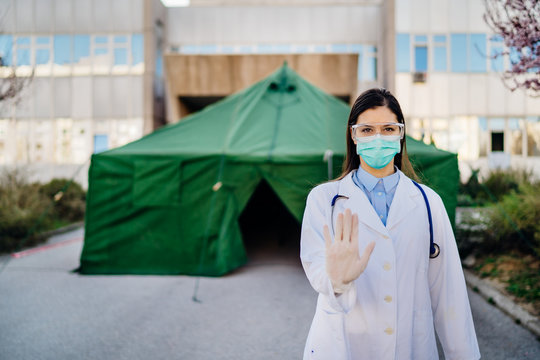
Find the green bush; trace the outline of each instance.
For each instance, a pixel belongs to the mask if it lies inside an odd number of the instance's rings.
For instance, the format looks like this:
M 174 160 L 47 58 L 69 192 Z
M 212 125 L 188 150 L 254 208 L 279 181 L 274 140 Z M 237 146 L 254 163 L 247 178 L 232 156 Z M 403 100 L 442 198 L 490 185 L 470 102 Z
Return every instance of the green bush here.
M 536 184 L 522 184 L 515 190 L 503 196 L 500 201 L 489 206 L 488 211 L 489 225 L 486 230 L 486 235 L 484 244 L 489 250 L 499 252 L 506 251 L 510 249 L 517 249 L 534 255 L 540 258 L 540 186 L 537 182 Z
M 67 179 L 54 179 L 46 185 L 27 182 L 28 175 L 24 170 L 14 169 L 0 173 L 0 253 L 19 250 L 23 247 L 34 245 L 45 240 L 38 234 L 84 218 L 85 200 L 85 193 L 79 184 L 73 182 L 69 184 Z M 63 189 L 61 198 L 58 192 Z
M 10 171 L 4 171 L 0 176 L 0 235 L 0 252 L 12 251 L 19 248 L 21 241 L 25 241 L 27 246 L 37 243 L 40 239 L 36 236 L 29 236 L 33 233 L 37 233 L 46 229 L 48 224 L 47 219 L 40 219 L 41 215 L 45 212 L 49 205 L 49 200 L 39 190 L 39 184 L 28 184 L 25 179 L 26 175 L 22 170 L 14 170 Z
M 490 171 L 482 181 L 479 180 L 479 169 L 473 169 L 472 173 L 467 182 L 460 184 L 458 195 L 458 206 L 483 206 L 489 203 L 493 203 L 499 201 L 504 196 L 513 192 L 518 191 L 520 186 L 533 183 L 533 178 L 532 171 L 521 169 L 514 169 L 502 170 L 498 169 Z
M 63 219 L 69 221 L 78 221 L 84 219 L 85 207 L 85 193 L 81 186 L 77 182 L 72 182 L 68 179 L 54 179 L 41 187 L 40 192 L 47 196 L 50 200 L 55 202 L 54 210 L 54 215 L 59 219 Z M 57 198 L 56 202 L 55 197 Z

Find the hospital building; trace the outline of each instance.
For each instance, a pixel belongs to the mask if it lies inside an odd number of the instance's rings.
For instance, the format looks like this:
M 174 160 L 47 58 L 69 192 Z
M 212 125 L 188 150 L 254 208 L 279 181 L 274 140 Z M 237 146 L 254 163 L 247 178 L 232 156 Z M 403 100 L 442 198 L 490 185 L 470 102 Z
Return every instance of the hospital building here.
M 510 58 L 489 56 L 505 50 L 500 37 L 494 35 L 483 19 L 484 1 L 478 0 L 186 0 L 184 6 L 168 7 L 158 0 L 0 0 L 0 76 L 5 85 L 13 71 L 21 78 L 32 77 L 17 101 L 0 101 L 0 167 L 23 166 L 30 170 L 32 179 L 46 181 L 54 177 L 73 177 L 86 187 L 89 158 L 93 154 L 131 142 L 166 124 L 177 122 L 189 115 L 264 78 L 285 62 L 304 78 L 325 91 L 350 103 L 364 90 L 375 86 L 388 88 L 395 94 L 402 107 L 409 135 L 458 154 L 463 179 L 467 178 L 471 168 L 483 169 L 511 166 L 540 170 L 540 99 L 526 95 L 522 90 L 510 91 L 501 80 L 502 72 L 510 67 Z

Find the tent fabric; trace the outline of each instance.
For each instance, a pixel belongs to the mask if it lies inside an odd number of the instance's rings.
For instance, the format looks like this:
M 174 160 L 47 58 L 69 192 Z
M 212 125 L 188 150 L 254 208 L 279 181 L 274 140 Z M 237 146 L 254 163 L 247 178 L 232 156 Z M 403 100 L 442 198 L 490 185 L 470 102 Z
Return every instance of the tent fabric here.
M 265 79 L 208 107 L 178 123 L 165 126 L 138 140 L 121 147 L 93 155 L 91 160 L 85 224 L 85 237 L 79 271 L 84 274 L 184 274 L 214 276 L 222 275 L 244 264 L 247 260 L 238 219 L 260 181 L 266 181 L 296 220 L 301 221 L 307 195 L 312 187 L 339 174 L 345 151 L 345 128 L 350 109 L 348 105 L 307 82 L 285 64 Z M 445 171 L 452 168 L 455 156 L 407 138 L 410 152 L 425 175 L 436 184 L 445 201 L 451 205 L 456 194 L 450 181 L 442 179 L 438 169 L 445 163 Z

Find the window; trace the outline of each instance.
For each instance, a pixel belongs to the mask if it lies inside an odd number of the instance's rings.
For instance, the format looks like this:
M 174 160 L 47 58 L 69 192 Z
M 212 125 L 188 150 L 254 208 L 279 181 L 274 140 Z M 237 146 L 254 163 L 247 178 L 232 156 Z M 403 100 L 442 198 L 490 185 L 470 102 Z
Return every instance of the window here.
M 115 66 L 120 65 L 128 65 L 128 49 L 127 36 L 115 36 L 114 39 L 114 64 Z
M 95 36 L 93 43 L 94 46 L 93 51 L 93 59 L 94 71 L 98 73 L 106 73 L 110 70 L 111 63 L 109 47 L 109 36 Z
M 427 46 L 415 46 L 415 72 L 427 72 Z
M 63 65 L 70 64 L 72 60 L 71 55 L 72 50 L 71 47 L 71 36 L 67 35 L 54 35 L 54 63 L 58 65 Z
M 108 150 L 108 135 L 104 134 L 97 134 L 99 135 L 94 135 L 94 153 L 99 153 Z
M 523 154 L 523 142 L 524 138 L 522 129 L 520 125 L 520 119 L 516 118 L 508 118 L 508 124 L 510 147 L 510 153 L 513 155 L 519 155 Z
M 365 75 L 363 79 L 365 81 L 375 81 L 377 78 L 377 49 L 375 46 L 367 45 L 364 48 L 364 54 L 363 58 L 364 62 L 364 69 L 363 74 Z
M 74 64 L 83 65 L 89 65 L 90 61 L 90 35 L 74 35 L 74 55 L 73 60 Z
M 13 39 L 11 35 L 0 35 L 0 65 L 3 66 L 11 66 L 12 64 L 12 53 Z
M 144 59 L 143 45 L 143 35 L 141 34 L 136 34 L 132 35 L 131 47 L 132 65 L 135 65 L 143 63 Z
M 467 72 L 467 34 L 451 34 L 451 68 L 452 72 Z
M 470 34 L 469 39 L 469 72 L 486 72 L 487 65 L 486 34 Z
M 500 151 L 500 152 L 504 151 L 504 133 L 502 132 L 492 132 L 491 135 L 491 151 L 493 152 Z
M 525 124 L 526 125 L 527 141 L 527 156 L 540 156 L 540 117 L 527 117 Z
M 50 46 L 50 42 L 51 42 L 49 37 L 37 37 L 35 43 L 36 43 L 35 62 L 36 65 L 45 65 L 50 63 L 50 52 L 51 54 Z
M 30 50 L 31 52 L 30 45 L 30 37 L 18 37 L 16 41 L 16 65 L 19 66 L 29 66 L 31 65 L 30 58 Z
M 410 72 L 410 38 L 409 34 L 397 34 L 396 43 L 396 53 L 397 57 L 396 62 L 396 72 Z
M 503 50 L 502 43 L 502 37 L 499 35 L 495 35 L 490 38 L 490 57 L 491 71 L 498 72 L 502 72 L 504 67 L 503 55 L 502 54 Z M 496 57 L 496 55 L 500 55 Z
M 447 71 L 447 48 L 446 41 L 447 37 L 444 35 L 435 35 L 433 38 L 433 71 L 443 72 Z

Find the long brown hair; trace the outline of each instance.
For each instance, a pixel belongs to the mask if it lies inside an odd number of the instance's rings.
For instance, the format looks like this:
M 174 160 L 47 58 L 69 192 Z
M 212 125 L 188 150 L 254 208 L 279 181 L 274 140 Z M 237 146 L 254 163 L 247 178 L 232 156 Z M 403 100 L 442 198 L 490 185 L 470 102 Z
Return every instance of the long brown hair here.
M 360 165 L 360 159 L 356 151 L 356 146 L 351 136 L 351 126 L 355 124 L 360 114 L 367 110 L 378 107 L 384 106 L 391 110 L 396 116 L 399 123 L 405 123 L 401 108 L 396 98 L 387 90 L 383 88 L 372 88 L 361 93 L 353 104 L 348 121 L 346 133 L 346 138 L 347 150 L 341 173 L 337 180 L 344 178 L 349 173 L 353 170 L 358 169 Z M 401 151 L 394 156 L 394 165 L 410 178 L 414 180 L 419 180 L 408 158 L 406 147 L 405 134 L 400 143 L 401 147 Z

